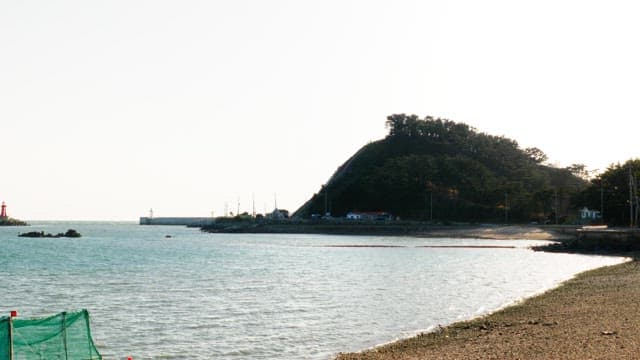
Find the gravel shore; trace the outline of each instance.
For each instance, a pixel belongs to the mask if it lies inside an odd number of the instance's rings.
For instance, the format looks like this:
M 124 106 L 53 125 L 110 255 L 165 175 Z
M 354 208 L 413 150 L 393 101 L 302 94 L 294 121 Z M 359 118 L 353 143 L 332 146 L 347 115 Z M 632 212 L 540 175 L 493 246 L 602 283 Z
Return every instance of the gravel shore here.
M 474 320 L 456 323 L 438 330 L 360 353 L 339 354 L 337 360 L 372 359 L 613 359 L 637 359 L 640 346 L 640 272 L 639 253 L 625 255 L 635 259 L 622 264 L 593 270 L 581 274 L 557 288 L 527 300 L 522 303 Z

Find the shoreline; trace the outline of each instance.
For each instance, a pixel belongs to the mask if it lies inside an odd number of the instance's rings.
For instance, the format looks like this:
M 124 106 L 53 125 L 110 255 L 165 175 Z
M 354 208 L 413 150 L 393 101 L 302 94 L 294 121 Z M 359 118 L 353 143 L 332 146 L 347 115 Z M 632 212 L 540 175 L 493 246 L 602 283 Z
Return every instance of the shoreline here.
M 447 225 L 408 221 L 397 221 L 385 222 L 367 221 L 337 220 L 335 221 L 280 221 L 258 222 L 249 221 L 227 222 L 222 222 L 200 227 L 201 231 L 210 233 L 293 234 L 361 235 L 368 236 L 392 236 L 465 238 L 488 239 L 496 240 L 513 239 L 540 240 L 560 241 L 575 238 L 578 226 L 550 225 L 500 224 L 455 224 Z
M 640 296 L 640 252 L 595 252 L 588 249 L 567 249 L 557 242 L 546 250 L 544 246 L 534 250 L 580 253 L 592 255 L 619 256 L 627 258 L 622 264 L 601 267 L 580 273 L 550 289 L 497 309 L 491 313 L 444 326 L 435 326 L 434 330 L 353 353 L 339 353 L 333 358 L 340 360 L 434 359 L 489 358 L 501 359 L 524 358 L 546 359 L 551 358 L 575 359 L 592 358 L 634 358 L 640 339 L 640 313 L 640 305 L 633 301 Z M 552 234 L 551 242 L 566 239 Z

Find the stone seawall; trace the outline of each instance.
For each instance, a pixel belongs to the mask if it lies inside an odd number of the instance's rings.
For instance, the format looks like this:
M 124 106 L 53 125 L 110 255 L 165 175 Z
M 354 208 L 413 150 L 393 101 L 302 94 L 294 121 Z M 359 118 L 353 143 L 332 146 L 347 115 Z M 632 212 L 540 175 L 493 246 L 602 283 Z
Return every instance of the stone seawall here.
M 582 248 L 598 250 L 640 250 L 640 229 L 604 229 L 600 230 L 582 229 L 577 230 L 576 246 Z

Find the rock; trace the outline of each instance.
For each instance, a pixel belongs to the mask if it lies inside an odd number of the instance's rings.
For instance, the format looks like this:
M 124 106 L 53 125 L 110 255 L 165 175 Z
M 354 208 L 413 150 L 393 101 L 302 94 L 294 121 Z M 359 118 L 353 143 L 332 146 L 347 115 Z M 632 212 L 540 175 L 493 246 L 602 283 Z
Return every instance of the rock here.
M 73 229 L 68 229 L 67 232 L 54 235 L 50 233 L 44 233 L 44 231 L 40 231 L 40 232 L 35 231 L 24 233 L 22 233 L 18 235 L 19 237 L 42 238 L 58 238 L 62 237 L 77 238 L 81 237 L 81 234 L 77 232 L 77 231 Z
M 77 230 L 72 229 L 68 229 L 66 233 L 64 233 L 63 237 L 77 238 L 81 237 L 81 234 L 76 231 Z
M 31 231 L 33 232 L 22 233 L 17 236 L 21 237 L 25 237 L 36 238 L 47 237 L 47 235 L 50 237 L 54 236 L 50 234 L 46 234 L 42 231 L 41 232 Z

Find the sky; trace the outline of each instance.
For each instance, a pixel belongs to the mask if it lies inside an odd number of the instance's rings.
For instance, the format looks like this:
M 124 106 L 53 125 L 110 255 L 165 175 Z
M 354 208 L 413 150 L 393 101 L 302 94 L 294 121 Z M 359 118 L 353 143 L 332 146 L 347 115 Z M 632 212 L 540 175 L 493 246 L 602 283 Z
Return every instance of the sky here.
M 231 0 L 225 1 L 125 0 L 2 0 L 0 6 L 0 201 L 7 201 L 9 216 L 28 220 L 136 220 L 153 209 L 155 216 L 221 216 L 226 211 L 269 212 L 276 206 L 294 211 L 326 182 L 338 166 L 362 146 L 386 136 L 385 119 L 389 114 L 402 113 L 439 117 L 469 124 L 482 132 L 512 138 L 524 148 L 534 146 L 543 150 L 557 167 L 580 163 L 602 172 L 608 165 L 639 157 L 640 48 L 638 44 L 640 4 L 635 1 L 396 0 L 392 1 L 327 0 Z

